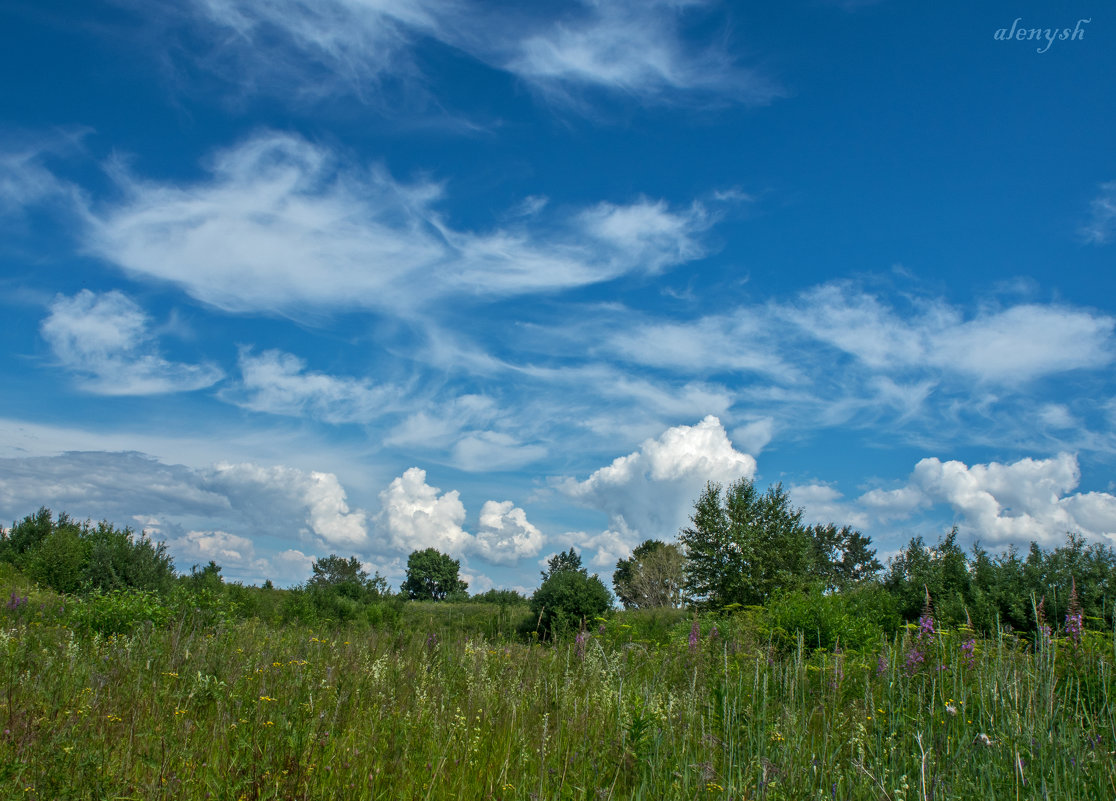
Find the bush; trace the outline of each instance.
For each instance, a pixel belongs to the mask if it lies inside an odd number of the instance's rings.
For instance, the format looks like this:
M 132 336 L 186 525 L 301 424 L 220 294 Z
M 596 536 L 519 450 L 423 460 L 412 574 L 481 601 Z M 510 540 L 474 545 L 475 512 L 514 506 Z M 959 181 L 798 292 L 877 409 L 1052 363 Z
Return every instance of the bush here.
M 530 608 L 537 621 L 540 635 L 551 638 L 579 629 L 584 621 L 603 614 L 611 608 L 611 594 L 598 577 L 589 575 L 583 570 L 565 570 L 552 574 L 533 595 L 530 601 Z
M 163 604 L 154 592 L 140 590 L 118 590 L 109 592 L 96 591 L 70 604 L 67 617 L 69 626 L 75 630 L 94 632 L 106 635 L 127 634 L 148 621 L 155 626 L 161 626 L 171 618 L 171 610 Z
M 900 618 L 888 593 L 876 584 L 840 593 L 825 594 L 820 587 L 777 594 L 766 607 L 767 622 L 776 645 L 784 649 L 793 649 L 801 632 L 806 647 L 831 650 L 839 645 L 845 650 L 858 650 L 878 643 L 882 634 L 897 631 Z

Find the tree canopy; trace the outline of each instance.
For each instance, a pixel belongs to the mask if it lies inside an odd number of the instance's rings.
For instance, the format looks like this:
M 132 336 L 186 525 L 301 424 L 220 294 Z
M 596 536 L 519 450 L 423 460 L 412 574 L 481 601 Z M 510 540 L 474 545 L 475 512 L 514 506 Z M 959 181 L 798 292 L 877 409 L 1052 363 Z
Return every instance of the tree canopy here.
M 468 584 L 459 578 L 460 562 L 432 548 L 412 552 L 408 559 L 406 577 L 400 589 L 409 599 L 439 601 L 465 594 Z
M 613 584 L 616 595 L 625 608 L 677 607 L 681 605 L 685 558 L 680 547 L 676 544 L 648 539 L 635 548 L 629 558 L 618 560 L 613 577 Z
M 807 527 L 802 522 L 803 510 L 794 508 L 780 483 L 761 493 L 750 479 L 741 478 L 725 488 L 710 481 L 696 502 L 689 527 L 682 530 L 679 539 L 686 553 L 685 595 L 696 604 L 716 608 L 732 604 L 761 605 L 777 590 L 794 590 L 819 582 L 834 588 L 873 575 L 880 567 L 866 537 L 848 527 L 838 529 L 835 525 Z

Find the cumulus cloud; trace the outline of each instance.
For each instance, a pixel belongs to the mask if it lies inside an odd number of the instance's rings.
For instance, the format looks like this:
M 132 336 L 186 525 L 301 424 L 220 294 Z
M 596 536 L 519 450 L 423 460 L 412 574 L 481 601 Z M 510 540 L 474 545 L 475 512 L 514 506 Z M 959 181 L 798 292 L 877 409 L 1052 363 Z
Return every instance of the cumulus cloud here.
M 1091 203 L 1091 218 L 1080 230 L 1080 234 L 1086 242 L 1099 245 L 1107 244 L 1116 232 L 1116 181 L 1112 181 L 1101 184 L 1099 194 Z
M 405 552 L 432 547 L 455 556 L 474 554 L 493 564 L 513 566 L 521 559 L 535 556 L 541 548 L 545 538 L 542 532 L 528 521 L 525 511 L 509 501 L 486 500 L 480 512 L 477 532 L 474 536 L 463 528 L 467 511 L 457 490 L 444 492 L 426 483 L 426 471 L 413 466 L 396 479 L 380 494 L 382 508 L 377 518 L 377 523 L 389 546 L 400 552 Z
M 303 471 L 289 466 L 221 463 L 202 468 L 166 464 L 145 454 L 122 452 L 70 452 L 59 455 L 0 459 L 0 514 L 14 520 L 43 505 L 76 517 L 119 522 L 133 520 L 153 535 L 166 540 L 175 558 L 190 563 L 216 561 L 244 580 L 301 581 L 314 557 L 289 546 L 299 542 L 345 552 L 360 551 L 368 545 L 366 512 L 348 507 L 345 491 L 335 474 Z
M 239 405 L 256 411 L 300 417 L 307 415 L 332 423 L 367 423 L 395 409 L 401 392 L 396 388 L 376 384 L 367 379 L 333 376 L 319 372 L 307 371 L 305 362 L 292 354 L 271 350 L 256 355 L 246 348 L 240 351 L 241 396 L 230 395 Z
M 456 230 L 444 222 L 436 207 L 445 190 L 434 182 L 399 183 L 382 170 L 346 164 L 329 150 L 292 135 L 266 132 L 218 155 L 210 165 L 211 179 L 190 185 L 156 184 L 117 173 L 127 199 L 103 211 L 86 210 L 88 248 L 134 275 L 173 282 L 201 301 L 232 311 L 270 310 L 300 315 L 308 309 L 373 308 L 396 314 L 447 295 L 496 297 L 582 286 L 636 271 L 654 271 L 698 257 L 703 251 L 694 236 L 708 225 L 705 213 L 698 207 L 674 211 L 646 200 L 582 214 L 541 216 L 483 232 Z
M 694 502 L 708 480 L 725 484 L 740 478 L 752 478 L 757 464 L 752 456 L 736 451 L 717 417 L 708 416 L 696 425 L 671 427 L 658 438 L 645 441 L 638 451 L 615 459 L 610 465 L 600 468 L 583 481 L 568 479 L 558 484 L 559 490 L 579 504 L 605 512 L 608 516 L 610 532 L 606 540 L 626 544 L 644 538 L 674 539 L 680 527 L 685 525 Z
M 513 565 L 523 558 L 533 557 L 538 554 L 543 544 L 544 534 L 528 521 L 524 510 L 516 506 L 510 501 L 499 502 L 490 500 L 481 508 L 474 549 L 482 557 L 493 564 Z
M 969 466 L 957 460 L 943 461 L 933 457 L 918 462 L 906 487 L 890 491 L 874 491 L 861 497 L 863 503 L 902 517 L 903 511 L 938 504 L 947 504 L 959 518 L 962 529 L 987 543 L 1024 545 L 1033 541 L 1045 546 L 1058 544 L 1068 532 L 1078 532 L 1089 538 L 1101 538 L 1116 543 L 1116 496 L 1100 492 L 1073 493 L 1081 478 L 1077 460 L 1072 454 L 1063 453 L 1048 459 L 1024 458 L 1012 463 L 993 462 Z
M 427 484 L 425 471 L 417 467 L 412 467 L 393 480 L 386 490 L 380 493 L 381 509 L 377 521 L 392 548 L 405 552 L 433 547 L 445 553 L 460 555 L 469 547 L 471 537 L 462 527 L 467 513 L 457 490 L 439 494 L 440 490 Z
M 193 365 L 168 361 L 159 354 L 147 314 L 132 300 L 116 290 L 98 294 L 86 289 L 72 297 L 58 296 L 50 306 L 50 314 L 41 322 L 40 333 L 51 347 L 59 365 L 80 375 L 80 386 L 88 392 L 105 395 L 142 395 L 189 391 L 211 386 L 222 378 L 222 371 L 211 365 Z
M 309 531 L 330 545 L 358 548 L 366 544 L 368 537 L 367 514 L 362 510 L 349 510 L 346 493 L 335 474 L 315 471 L 307 473 L 301 470 L 283 465 L 264 466 L 248 463 L 242 464 L 220 463 L 213 468 L 209 484 L 220 488 L 232 498 L 255 505 L 280 502 L 288 506 L 293 502 L 295 506 L 304 510 L 304 519 Z

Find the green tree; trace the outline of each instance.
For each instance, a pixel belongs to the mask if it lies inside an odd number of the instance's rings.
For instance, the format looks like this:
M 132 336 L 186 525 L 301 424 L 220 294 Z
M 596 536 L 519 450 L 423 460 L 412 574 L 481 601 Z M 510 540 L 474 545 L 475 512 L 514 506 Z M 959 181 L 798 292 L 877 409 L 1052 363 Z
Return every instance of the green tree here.
M 860 582 L 876 577 L 883 567 L 876 557 L 876 551 L 870 547 L 870 539 L 848 526 L 840 528 L 831 523 L 826 525 L 815 525 L 809 530 L 814 546 L 814 566 L 820 579 L 828 590 L 846 589 Z
M 412 600 L 444 600 L 451 596 L 464 594 L 469 585 L 458 577 L 460 562 L 432 548 L 428 548 L 420 551 L 414 551 L 409 555 L 405 581 L 399 590 Z
M 541 578 L 544 583 L 550 578 L 558 573 L 566 571 L 575 571 L 586 572 L 582 567 L 582 561 L 580 556 L 571 545 L 569 550 L 565 552 L 560 552 L 551 557 L 548 562 L 547 569 L 541 572 Z
M 747 478 L 732 483 L 723 493 L 721 485 L 710 482 L 700 496 L 691 517 L 691 526 L 682 530 L 679 539 L 686 552 L 685 592 L 692 602 L 715 609 L 735 602 L 744 605 L 762 604 L 777 589 L 793 589 L 805 586 L 817 579 L 815 547 L 810 532 L 801 524 L 802 510 L 793 508 L 781 485 L 774 485 L 761 494 Z
M 650 539 L 637 546 L 629 558 L 618 560 L 613 577 L 613 584 L 616 595 L 625 608 L 642 608 L 678 607 L 681 603 L 685 559 L 679 545 Z
M 331 590 L 356 600 L 368 598 L 379 598 L 387 595 L 389 590 L 386 579 L 377 572 L 371 578 L 354 555 L 347 559 L 331 553 L 328 557 L 314 561 L 312 565 L 312 575 L 306 584 L 309 588 L 321 590 Z
M 589 576 L 584 569 L 563 569 L 552 573 L 535 592 L 530 599 L 531 614 L 538 620 L 542 636 L 551 638 L 580 628 L 584 622 L 602 614 L 611 607 L 611 596 L 608 590 L 597 576 Z
M 89 551 L 88 561 L 85 567 L 83 585 L 88 588 L 107 591 L 129 588 L 167 593 L 174 584 L 175 576 L 173 561 L 166 549 L 165 543 L 152 541 L 144 532 L 138 535 L 129 527 L 119 530 L 105 520 L 93 528 L 89 528 L 85 533 Z

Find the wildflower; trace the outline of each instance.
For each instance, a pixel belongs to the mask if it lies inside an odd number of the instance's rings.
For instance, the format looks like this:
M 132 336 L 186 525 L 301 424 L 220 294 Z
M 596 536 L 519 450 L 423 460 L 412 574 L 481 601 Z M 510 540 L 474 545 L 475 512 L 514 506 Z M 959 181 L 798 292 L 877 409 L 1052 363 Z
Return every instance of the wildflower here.
M 887 672 L 889 665 L 886 653 L 881 651 L 878 657 L 877 663 L 876 674 L 877 676 L 881 676 Z
M 972 669 L 975 665 L 975 638 L 971 636 L 962 644 L 961 649 L 965 667 Z
M 991 747 L 993 744 L 993 742 L 986 733 L 978 733 L 974 739 L 974 744 L 979 744 L 986 747 Z
M 1073 641 L 1075 647 L 1080 644 L 1083 628 L 1083 611 L 1076 592 L 1075 580 L 1071 587 L 1071 593 L 1065 621 L 1065 629 L 1067 633 Z
M 945 707 L 946 712 L 952 716 L 957 716 L 957 708 L 953 704 L 947 703 Z
M 924 648 L 934 642 L 935 628 L 931 600 L 928 590 L 925 586 L 926 592 L 924 606 L 920 616 L 915 640 L 907 654 L 905 667 L 909 673 L 914 673 L 924 664 L 926 652 Z
M 9 611 L 16 611 L 29 602 L 28 596 L 24 596 L 20 597 L 17 592 L 13 590 L 6 606 Z
M 695 614 L 689 636 L 689 647 L 691 652 L 696 651 L 700 637 L 700 627 L 696 616 Z
M 1049 642 L 1052 636 L 1051 626 L 1047 623 L 1045 613 L 1045 596 L 1042 597 L 1035 611 L 1037 630 L 1041 635 L 1044 642 Z
M 585 656 L 585 644 L 588 638 L 588 634 L 585 630 L 581 630 L 576 636 L 575 643 L 576 654 L 579 660 L 584 660 Z

